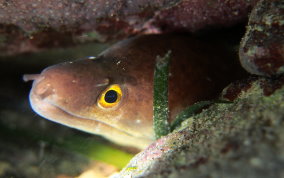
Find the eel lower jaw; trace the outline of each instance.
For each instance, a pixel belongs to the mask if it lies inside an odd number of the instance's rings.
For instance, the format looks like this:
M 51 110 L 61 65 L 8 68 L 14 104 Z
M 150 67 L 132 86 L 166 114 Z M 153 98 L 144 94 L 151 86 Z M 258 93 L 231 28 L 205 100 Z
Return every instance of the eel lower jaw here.
M 114 127 L 105 123 L 95 120 L 77 116 L 73 114 L 66 111 L 52 102 L 48 101 L 48 98 L 44 98 L 38 97 L 31 92 L 30 95 L 30 103 L 33 110 L 41 116 L 47 119 L 57 123 L 89 133 L 105 136 L 107 138 L 119 144 L 127 146 L 132 146 L 137 147 L 141 149 L 144 148 L 154 140 L 147 138 L 138 138 L 120 129 Z

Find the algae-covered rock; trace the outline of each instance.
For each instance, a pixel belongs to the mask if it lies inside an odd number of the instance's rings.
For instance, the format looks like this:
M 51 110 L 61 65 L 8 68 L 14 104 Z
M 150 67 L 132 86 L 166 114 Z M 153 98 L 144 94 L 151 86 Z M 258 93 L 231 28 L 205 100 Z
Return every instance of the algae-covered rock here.
M 9 1 L 0 1 L 0 47 L 1 55 L 9 55 L 28 52 L 33 52 L 52 47 L 70 46 L 75 44 L 93 41 L 97 40 L 102 41 L 109 39 L 118 39 L 125 38 L 132 35 L 147 33 L 160 33 L 172 31 L 176 31 L 195 32 L 204 29 L 226 27 L 245 21 L 251 9 L 258 0 L 197 0 L 104 0 L 63 0 L 59 1 L 51 0 L 30 0 L 26 1 L 18 0 L 11 0 Z
M 268 76 L 274 75 L 283 74 L 284 70 L 284 29 L 284 0 L 260 0 L 254 8 L 250 16 L 248 25 L 246 33 L 240 44 L 240 48 L 239 52 L 240 56 L 240 60 L 244 68 L 248 71 L 253 74 Z
M 203 111 L 199 114 L 185 121 L 180 128 L 173 133 L 159 140 L 151 145 L 145 150 L 139 154 L 118 174 L 112 177 L 193 177 L 277 177 L 283 176 L 284 158 L 284 126 L 283 122 L 284 118 L 284 76 L 276 79 L 252 78 L 246 81 L 233 84 L 229 86 L 224 90 L 222 99 L 226 99 L 233 94 L 236 97 L 229 97 L 234 102 L 230 104 L 215 104 Z

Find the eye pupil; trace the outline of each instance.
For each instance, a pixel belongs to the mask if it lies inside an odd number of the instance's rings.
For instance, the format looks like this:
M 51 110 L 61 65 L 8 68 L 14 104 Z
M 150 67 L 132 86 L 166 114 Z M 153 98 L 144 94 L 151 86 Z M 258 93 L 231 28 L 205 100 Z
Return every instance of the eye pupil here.
M 107 91 L 104 98 L 107 103 L 113 103 L 117 101 L 118 96 L 117 92 L 113 90 L 108 90 L 110 91 Z

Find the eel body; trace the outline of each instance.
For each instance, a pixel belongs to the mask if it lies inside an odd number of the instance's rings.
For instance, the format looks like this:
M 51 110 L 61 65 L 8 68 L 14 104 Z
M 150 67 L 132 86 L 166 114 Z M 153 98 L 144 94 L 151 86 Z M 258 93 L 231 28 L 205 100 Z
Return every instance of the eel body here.
M 45 118 L 58 123 L 87 132 L 101 135 L 121 145 L 132 146 L 139 148 L 143 148 L 154 140 L 153 125 L 153 78 L 155 65 L 155 61 L 158 55 L 163 56 L 171 49 L 171 54 L 169 84 L 169 95 L 170 121 L 172 121 L 176 115 L 186 107 L 198 101 L 211 99 L 217 95 L 229 82 L 235 79 L 237 74 L 236 70 L 239 70 L 232 58 L 223 48 L 219 48 L 214 45 L 203 43 L 191 37 L 180 35 L 146 35 L 125 40 L 118 43 L 103 52 L 94 59 L 89 58 L 75 61 L 58 64 L 47 68 L 37 75 L 27 75 L 26 78 L 33 80 L 33 86 L 30 95 L 30 103 L 34 111 Z

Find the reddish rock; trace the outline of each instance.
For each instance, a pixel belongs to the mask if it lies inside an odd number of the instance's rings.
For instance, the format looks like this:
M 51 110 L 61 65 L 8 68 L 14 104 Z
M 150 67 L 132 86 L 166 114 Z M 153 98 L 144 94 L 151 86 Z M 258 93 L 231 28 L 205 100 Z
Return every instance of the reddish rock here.
M 239 53 L 241 62 L 244 68 L 248 71 L 253 74 L 268 76 L 276 75 L 284 73 L 284 0 L 261 0 L 255 7 L 250 16 L 249 22 L 246 33 L 241 43 Z
M 245 92 L 250 88 L 252 87 L 252 81 L 253 83 L 256 79 L 257 81 L 257 77 L 252 77 L 243 81 L 238 81 L 234 82 L 224 89 L 223 93 L 222 94 L 222 98 L 226 99 L 230 101 L 234 101 L 241 93 L 241 92 Z
M 225 100 L 233 101 L 237 98 L 240 97 L 241 94 L 245 93 L 253 87 L 253 85 L 255 85 L 259 86 L 259 91 L 265 96 L 269 96 L 274 93 L 277 89 L 282 88 L 284 85 L 284 75 L 279 75 L 281 76 L 278 76 L 270 78 L 263 78 L 254 76 L 247 79 L 234 82 L 224 89 L 222 93 L 222 99 L 227 99 Z
M 174 31 L 179 30 L 186 31 L 195 32 L 201 29 L 221 27 L 227 27 L 243 21 L 247 19 L 247 15 L 251 8 L 252 4 L 254 4 L 254 0 L 190 0 L 184 0 L 171 7 L 157 12 L 153 20 L 152 25 L 159 29 L 161 31 Z
M 171 31 L 180 31 L 195 32 L 199 30 L 215 27 L 231 26 L 246 19 L 247 15 L 251 8 L 257 0 L 176 0 L 172 1 L 168 0 L 120 0 L 116 1 L 96 0 L 64 0 L 60 1 L 50 0 L 41 1 L 35 0 L 12 0 L 10 1 L 0 0 L 0 48 L 1 54 L 12 54 L 24 52 L 35 51 L 44 48 L 58 46 L 66 46 L 78 43 L 99 40 L 120 39 L 132 35 L 144 33 L 161 33 Z M 8 28 L 12 27 L 12 32 Z

